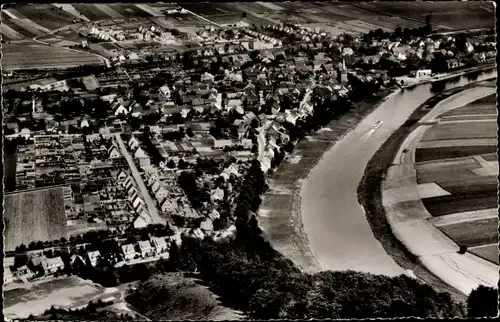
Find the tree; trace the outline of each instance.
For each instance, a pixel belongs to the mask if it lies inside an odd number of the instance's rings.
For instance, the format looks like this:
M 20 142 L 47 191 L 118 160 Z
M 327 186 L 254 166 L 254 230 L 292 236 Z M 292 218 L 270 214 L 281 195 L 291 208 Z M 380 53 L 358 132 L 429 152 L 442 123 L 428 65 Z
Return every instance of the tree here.
M 472 290 L 467 300 L 467 317 L 492 317 L 497 316 L 498 312 L 498 290 L 492 287 L 488 287 L 483 285 L 479 285 L 476 289 Z

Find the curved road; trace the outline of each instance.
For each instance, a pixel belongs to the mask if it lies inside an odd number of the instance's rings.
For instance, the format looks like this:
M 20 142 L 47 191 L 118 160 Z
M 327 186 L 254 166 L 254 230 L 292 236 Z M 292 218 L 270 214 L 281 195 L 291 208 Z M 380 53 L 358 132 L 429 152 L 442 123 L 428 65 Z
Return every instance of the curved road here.
M 434 95 L 430 90 L 432 84 L 422 84 L 410 90 L 393 94 L 355 128 L 328 150 L 303 182 L 301 189 L 301 208 L 303 225 L 308 238 L 310 248 L 319 259 L 323 267 L 334 270 L 352 270 L 393 276 L 405 273 L 404 269 L 397 265 L 375 238 L 367 221 L 362 206 L 358 203 L 357 188 L 368 162 L 374 154 L 396 129 L 401 126 L 418 106 Z M 365 140 L 365 135 L 371 130 L 374 123 L 380 119 L 385 123 Z M 459 81 L 446 86 L 449 88 L 463 85 L 469 82 L 463 77 Z M 496 71 L 479 76 L 479 80 L 496 76 Z

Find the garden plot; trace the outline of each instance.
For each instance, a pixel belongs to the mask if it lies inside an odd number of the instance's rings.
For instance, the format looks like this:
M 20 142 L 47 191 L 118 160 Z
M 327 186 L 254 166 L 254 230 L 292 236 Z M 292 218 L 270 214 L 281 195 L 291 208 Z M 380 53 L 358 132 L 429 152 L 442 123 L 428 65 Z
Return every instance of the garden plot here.
M 10 194 L 6 195 L 5 200 L 5 210 L 4 214 L 5 226 L 4 237 L 5 235 L 5 250 L 13 250 L 21 244 L 27 245 L 33 241 L 44 241 L 60 239 L 62 237 L 66 237 L 66 222 L 62 187 L 57 187 Z

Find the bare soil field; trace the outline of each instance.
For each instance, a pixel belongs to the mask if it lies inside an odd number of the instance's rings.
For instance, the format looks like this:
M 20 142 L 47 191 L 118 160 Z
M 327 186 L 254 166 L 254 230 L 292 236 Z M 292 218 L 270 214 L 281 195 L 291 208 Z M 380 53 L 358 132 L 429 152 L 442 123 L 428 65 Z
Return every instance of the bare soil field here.
M 119 295 L 111 289 L 106 290 L 105 288 L 75 276 L 30 282 L 29 284 L 24 284 L 19 288 L 9 290 L 4 292 L 4 312 L 5 316 L 12 319 L 21 318 L 27 318 L 30 314 L 37 315 L 41 314 L 52 306 L 67 308 L 73 308 L 88 304 L 89 301 L 101 299 Z
M 498 243 L 496 242 L 488 245 L 478 246 L 473 248 L 469 248 L 468 251 L 469 252 L 488 261 L 489 261 L 498 265 L 499 263 L 499 250 Z
M 423 204 L 433 216 L 440 216 L 454 213 L 494 208 L 498 207 L 498 201 L 497 192 L 494 191 L 487 194 L 483 192 L 464 194 L 458 194 L 424 199 Z
M 21 244 L 27 245 L 32 241 L 43 241 L 59 239 L 66 236 L 66 220 L 64 210 L 63 194 L 62 187 L 57 187 L 26 192 L 20 192 L 6 195 L 4 203 L 5 209 L 4 215 L 5 225 L 5 250 L 13 250 Z
M 448 147 L 430 148 L 416 149 L 416 162 L 421 162 L 437 160 L 452 158 L 457 158 L 490 153 L 496 152 L 497 147 L 493 145 L 489 146 L 462 146 Z
M 24 42 L 5 44 L 3 46 L 3 58 L 2 63 L 4 68 L 13 69 L 56 68 L 64 68 L 82 65 L 101 65 L 103 64 L 102 60 L 95 56 L 81 52 L 77 52 L 62 48 L 41 45 L 30 41 L 26 41 Z
M 465 222 L 439 227 L 440 230 L 447 235 L 459 245 L 465 245 L 469 247 L 477 246 L 496 242 L 498 239 L 498 231 L 497 233 L 498 221 L 497 217 L 492 219 L 475 220 L 473 221 Z

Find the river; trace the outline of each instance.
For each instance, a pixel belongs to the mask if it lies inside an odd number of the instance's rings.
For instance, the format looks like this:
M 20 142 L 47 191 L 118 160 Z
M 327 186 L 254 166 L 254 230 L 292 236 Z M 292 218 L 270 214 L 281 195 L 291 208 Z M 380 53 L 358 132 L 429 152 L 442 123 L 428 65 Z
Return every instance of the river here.
M 339 270 L 350 270 L 394 276 L 404 273 L 404 269 L 397 265 L 374 236 L 368 223 L 362 206 L 358 202 L 357 189 L 367 164 L 374 154 L 396 129 L 400 127 L 417 107 L 436 94 L 431 90 L 453 88 L 471 83 L 496 77 L 496 70 L 492 70 L 473 77 L 462 76 L 444 81 L 442 87 L 426 83 L 396 93 L 390 96 L 373 112 L 369 115 L 341 140 L 325 153 L 303 182 L 300 190 L 302 220 L 311 250 L 315 253 L 324 269 Z M 366 133 L 370 131 L 374 123 L 380 120 L 384 122 L 382 126 L 371 134 L 365 141 Z

